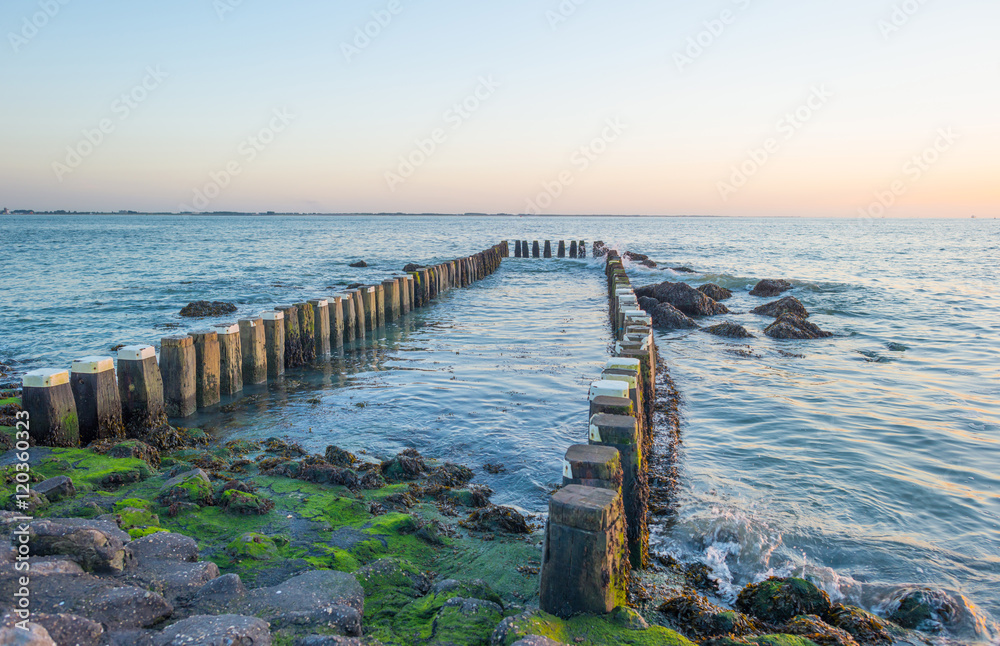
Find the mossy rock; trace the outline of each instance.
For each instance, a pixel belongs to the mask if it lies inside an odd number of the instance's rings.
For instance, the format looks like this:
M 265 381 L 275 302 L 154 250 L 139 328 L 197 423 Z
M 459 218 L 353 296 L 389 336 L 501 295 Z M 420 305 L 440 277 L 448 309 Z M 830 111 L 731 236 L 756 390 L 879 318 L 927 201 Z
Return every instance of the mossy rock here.
M 607 616 L 581 615 L 565 620 L 536 610 L 503 620 L 494 633 L 493 644 L 500 646 L 510 646 L 515 642 L 529 635 L 543 636 L 560 643 L 588 646 L 624 645 L 633 646 L 694 646 L 693 642 L 675 631 L 661 626 L 652 626 L 646 629 L 636 630 L 620 626 Z
M 166 482 L 158 497 L 162 503 L 167 504 L 178 502 L 187 502 L 205 505 L 211 505 L 214 497 L 214 491 L 208 476 L 204 471 L 197 469 L 177 475 Z
M 801 615 L 794 618 L 782 628 L 783 632 L 788 634 L 802 636 L 822 646 L 859 646 L 852 636 L 845 631 L 827 624 L 820 617 L 813 615 Z
M 239 515 L 252 515 L 250 514 L 262 515 L 271 511 L 274 507 L 274 502 L 268 499 L 253 493 L 249 493 L 234 489 L 225 490 L 219 500 L 219 506 L 228 513 Z
M 696 594 L 685 593 L 667 600 L 657 609 L 666 616 L 674 626 L 682 627 L 700 637 L 731 635 L 739 636 L 749 634 L 757 629 L 756 622 L 742 613 L 717 606 Z
M 388 626 L 383 626 L 383 638 L 387 639 L 394 635 L 419 643 L 487 645 L 494 629 L 503 617 L 503 609 L 499 597 L 483 581 L 462 582 L 450 580 L 440 583 L 430 594 L 414 600 L 399 609 Z
M 85 492 L 95 490 L 112 490 L 145 481 L 153 476 L 154 472 L 146 462 L 135 457 L 121 458 L 99 454 L 87 449 L 70 449 L 54 448 L 32 468 L 43 479 L 64 474 L 72 479 L 78 492 Z
M 115 458 L 136 458 L 144 461 L 153 469 L 159 468 L 161 463 L 161 456 L 157 449 L 139 440 L 102 439 L 92 443 L 87 447 L 96 453 Z
M 819 644 L 805 637 L 796 635 L 782 634 L 771 634 L 747 639 L 750 644 L 755 644 L 758 646 L 820 646 Z
M 771 577 L 765 581 L 747 586 L 738 595 L 736 606 L 742 612 L 772 624 L 780 625 L 799 615 L 814 615 L 825 616 L 831 608 L 829 596 L 809 581 L 799 578 L 783 578 Z
M 10 511 L 16 511 L 31 515 L 48 508 L 51 504 L 45 495 L 33 490 L 29 490 L 27 495 L 15 493 L 5 494 L 4 508 Z
M 489 646 L 492 633 L 503 617 L 502 607 L 491 602 L 478 599 L 452 598 L 441 608 L 433 619 L 429 644 L 444 646 L 460 645 L 465 646 Z
M 863 644 L 887 644 L 892 642 L 893 627 L 891 623 L 858 607 L 838 604 L 832 608 L 826 617 L 827 622 L 833 626 L 843 630 L 852 635 L 855 639 Z
M 147 509 L 143 509 L 130 507 L 125 507 L 116 512 L 118 523 L 122 530 L 127 530 L 135 528 L 152 527 L 158 527 L 160 523 L 158 516 Z
M 160 527 L 143 527 L 139 528 L 133 528 L 128 530 L 128 533 L 131 539 L 134 540 L 159 532 L 169 532 L 165 529 Z
M 259 533 L 246 533 L 227 545 L 226 552 L 230 557 L 238 560 L 245 559 L 250 559 L 258 561 L 266 561 L 275 558 L 278 554 L 278 545 L 273 538 Z

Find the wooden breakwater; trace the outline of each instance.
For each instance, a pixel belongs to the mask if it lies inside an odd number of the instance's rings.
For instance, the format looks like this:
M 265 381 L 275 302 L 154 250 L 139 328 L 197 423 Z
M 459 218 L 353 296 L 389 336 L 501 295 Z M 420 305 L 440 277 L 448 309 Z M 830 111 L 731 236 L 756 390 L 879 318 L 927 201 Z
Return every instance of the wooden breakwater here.
M 553 258 L 552 240 L 533 241 L 530 246 L 527 240 L 514 240 L 513 258 Z M 568 243 L 564 240 L 558 240 L 555 257 L 562 258 L 568 257 L 582 259 L 587 257 L 587 243 L 583 240 L 572 240 Z M 593 246 L 593 257 L 599 257 L 604 255 L 604 247 L 602 242 L 595 242 Z
M 614 339 L 612 355 L 599 378 L 590 385 L 587 443 L 569 447 L 563 459 L 563 487 L 551 497 L 543 551 L 540 586 L 540 609 L 563 618 L 576 613 L 606 613 L 624 604 L 631 570 L 646 567 L 648 560 L 648 459 L 653 443 L 652 423 L 657 353 L 649 317 L 641 311 L 619 255 L 599 242 L 594 244 L 595 255 L 605 255 L 610 324 Z
M 506 241 L 475 254 L 431 266 L 407 265 L 407 274 L 331 296 L 276 307 L 257 316 L 185 334 L 161 338 L 159 362 L 153 345 L 136 345 L 119 348 L 116 357 L 87 357 L 74 361 L 70 370 L 44 368 L 24 374 L 22 404 L 28 415 L 31 439 L 40 446 L 75 447 L 95 440 L 142 436 L 143 432 L 167 422 L 168 417 L 178 420 L 220 403 L 222 395 L 238 397 L 245 387 L 281 379 L 286 370 L 300 368 L 326 360 L 346 346 L 360 346 L 376 332 L 418 308 L 427 307 L 450 289 L 468 287 L 495 272 L 510 252 Z

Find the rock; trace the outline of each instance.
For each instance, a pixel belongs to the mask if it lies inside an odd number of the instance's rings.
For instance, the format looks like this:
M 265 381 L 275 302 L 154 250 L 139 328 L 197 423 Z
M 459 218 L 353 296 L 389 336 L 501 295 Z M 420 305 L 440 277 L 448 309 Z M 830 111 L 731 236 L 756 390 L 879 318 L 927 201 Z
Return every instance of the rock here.
M 792 339 L 796 340 L 813 339 L 832 337 L 832 333 L 825 331 L 808 321 L 791 313 L 784 313 L 775 322 L 765 328 L 764 332 L 767 336 L 778 339 Z
M 858 644 L 850 634 L 843 630 L 834 627 L 824 622 L 816 615 L 801 615 L 794 618 L 780 630 L 786 634 L 799 635 L 824 646 L 858 646 Z
M 624 258 L 631 261 L 641 261 L 649 259 L 647 255 L 630 251 L 626 251 L 623 255 Z
M 697 289 L 709 297 L 716 301 L 721 301 L 732 297 L 732 291 L 713 283 L 708 283 L 698 287 Z
M 131 629 L 125 630 L 109 630 L 107 633 L 107 642 L 108 646 L 154 646 L 153 638 L 157 633 L 151 630 Z
M 960 594 L 952 595 L 945 591 L 927 588 L 911 588 L 898 591 L 885 604 L 886 615 L 889 619 L 905 628 L 936 632 L 944 628 L 957 635 L 974 635 L 982 640 L 988 639 L 988 632 L 986 628 L 988 620 Z
M 29 544 L 32 553 L 39 556 L 54 555 L 63 555 L 80 564 L 83 569 L 90 572 L 122 573 L 126 564 L 126 556 L 122 535 L 129 538 L 115 526 L 113 531 L 104 526 L 105 521 L 83 521 L 83 523 L 73 523 L 69 521 L 82 519 L 56 519 L 31 522 Z
M 757 307 L 751 310 L 751 313 L 756 314 L 775 317 L 776 318 L 785 313 L 790 313 L 802 318 L 809 318 L 809 313 L 799 300 L 791 295 Z
M 473 478 L 474 474 L 472 470 L 467 467 L 451 463 L 447 463 L 431 471 L 427 478 L 428 485 L 438 485 L 444 487 L 452 487 L 463 486 Z
M 192 301 L 180 311 L 180 316 L 197 318 L 222 316 L 236 312 L 238 308 L 234 304 L 220 301 Z
M 762 582 L 746 586 L 739 594 L 736 601 L 736 607 L 742 612 L 775 625 L 782 624 L 796 616 L 805 614 L 823 616 L 831 609 L 829 596 L 809 581 L 799 578 L 782 578 L 772 577 Z
M 361 636 L 361 621 L 364 604 L 364 591 L 353 575 L 338 571 L 318 570 L 298 575 L 276 586 L 251 590 L 244 599 L 234 604 L 234 608 L 241 608 L 248 614 L 267 620 L 276 628 L 292 625 L 329 628 L 338 631 L 347 636 Z
M 888 644 L 892 642 L 892 634 L 890 630 L 890 623 L 860 608 L 854 606 L 836 605 L 826 616 L 827 621 L 833 626 L 843 630 L 851 635 L 859 642 L 863 644 Z
M 294 642 L 292 646 L 366 646 L 366 642 L 354 637 L 333 636 L 327 635 L 310 635 L 312 636 L 300 637 Z
M 459 505 L 472 508 L 480 508 L 488 506 L 490 503 L 489 499 L 493 492 L 488 487 L 482 486 L 473 486 L 467 489 L 453 489 L 443 492 L 441 496 L 444 499 Z
M 157 593 L 135 587 L 125 586 L 106 590 L 93 598 L 88 605 L 90 618 L 100 622 L 110 630 L 117 629 L 145 628 L 151 626 L 168 617 L 173 613 L 173 606 L 163 597 Z
M 641 288 L 635 290 L 637 297 L 645 296 L 655 298 L 661 303 L 667 302 L 688 316 L 708 316 L 730 312 L 727 307 L 715 301 L 700 291 L 683 282 L 671 282 L 667 281 L 659 284 Z
M 650 268 L 655 268 L 657 267 L 657 263 L 651 259 L 647 259 L 640 262 L 641 265 Z
M 170 479 L 166 482 L 158 495 L 159 500 L 163 503 L 168 505 L 175 502 L 190 502 L 207 505 L 212 503 L 214 494 L 210 479 L 207 473 L 201 469 L 194 469 L 180 474 Z
M 674 271 L 678 273 L 688 273 L 690 274 L 697 273 L 697 271 L 685 266 L 680 266 L 671 268 Z
M 426 465 L 422 457 L 416 450 L 411 448 L 403 451 L 393 458 L 381 464 L 381 469 L 386 481 L 395 482 L 417 479 L 427 471 Z
M 566 646 L 560 642 L 557 642 L 547 637 L 535 635 L 530 635 L 513 643 L 512 646 Z
M 488 532 L 498 532 L 518 534 L 527 534 L 532 533 L 523 515 L 513 508 L 495 505 L 490 505 L 484 508 L 474 510 L 465 521 L 460 521 L 462 526 L 473 531 Z
M 742 326 L 728 321 L 704 329 L 704 331 L 714 335 L 729 338 L 753 338 L 754 336 Z
M 501 606 L 493 602 L 476 598 L 453 597 L 445 602 L 434 618 L 432 626 L 432 644 L 461 644 L 471 646 L 488 646 L 491 633 L 503 618 L 503 610 Z
M 647 311 L 651 318 L 654 327 L 667 330 L 697 328 L 698 326 L 696 322 L 669 303 L 664 302 L 659 304 L 654 308 Z
M 50 506 L 49 500 L 42 494 L 32 489 L 28 491 L 27 498 L 20 498 L 15 494 L 11 494 L 7 499 L 5 506 L 10 511 L 18 510 L 31 515 Z
M 277 556 L 278 552 L 277 546 L 273 539 L 260 533 L 248 532 L 228 544 L 225 551 L 231 557 L 235 559 L 250 559 L 260 561 L 269 560 Z
M 159 468 L 161 458 L 157 449 L 142 441 L 133 439 L 121 441 L 110 439 L 94 441 L 87 447 L 96 453 L 116 458 L 135 458 L 143 460 L 153 469 Z
M 147 559 L 182 562 L 197 562 L 199 553 L 196 540 L 180 534 L 168 532 L 158 532 L 136 540 L 128 544 L 128 551 L 141 562 Z
M 273 501 L 265 497 L 235 489 L 228 489 L 223 491 L 218 502 L 218 506 L 228 513 L 239 515 L 264 515 L 271 511 L 275 505 Z
M 71 479 L 66 476 L 55 476 L 33 486 L 33 490 L 43 495 L 51 502 L 55 502 L 62 499 L 76 496 L 76 489 Z
M 173 604 L 182 599 L 187 599 L 191 597 L 211 581 L 219 577 L 219 568 L 214 562 L 204 561 L 195 563 L 166 560 L 146 559 L 137 571 L 130 575 L 129 579 L 142 584 L 144 588 L 156 591 Z
M 776 296 L 785 291 L 792 289 L 792 284 L 785 280 L 765 279 L 758 282 L 751 291 L 750 296 L 771 297 Z
M 325 450 L 325 460 L 330 464 L 334 466 L 348 468 L 354 466 L 358 461 L 357 457 L 351 453 L 336 446 L 327 446 Z
M 684 593 L 668 600 L 659 606 L 658 610 L 678 626 L 682 626 L 701 638 L 720 635 L 730 635 L 741 636 L 751 633 L 757 628 L 754 621 L 742 613 L 717 606 L 696 594 Z
M 7 646 L 59 646 L 53 640 L 45 628 L 36 623 L 27 623 L 27 630 L 13 626 L 12 623 L 0 625 L 0 644 Z
M 412 272 L 417 271 L 424 267 L 424 265 L 413 263 L 408 263 L 403 269 L 404 272 L 408 273 Z
M 195 595 L 197 598 L 208 599 L 222 599 L 242 597 L 248 592 L 239 575 L 230 573 L 222 576 L 210 581 L 200 588 Z
M 363 260 L 358 261 L 350 264 L 349 266 L 353 268 L 367 268 L 368 264 Z
M 86 573 L 82 567 L 74 561 L 64 559 L 57 557 L 30 557 L 28 561 L 32 577 L 39 577 L 57 575 L 81 575 Z M 5 563 L 0 568 L 0 578 L 5 577 L 17 578 L 19 575 L 14 563 Z
M 608 617 L 609 620 L 617 625 L 630 630 L 644 630 L 649 628 L 649 624 L 638 612 L 626 606 L 617 606 Z
M 215 616 L 198 615 L 188 618 L 169 626 L 153 639 L 155 646 L 269 646 L 272 642 L 268 623 L 260 618 L 226 614 Z
M 32 617 L 33 621 L 45 628 L 51 638 L 59 645 L 84 646 L 98 646 L 103 642 L 104 629 L 100 624 L 84 617 L 70 614 L 56 614 L 34 613 Z M 8 643 L 1 640 L 0 643 Z
M 501 598 L 485 581 L 478 579 L 467 581 L 461 581 L 453 579 L 446 579 L 435 584 L 431 589 L 432 594 L 448 598 L 455 597 L 473 598 L 488 601 L 502 607 L 503 603 Z

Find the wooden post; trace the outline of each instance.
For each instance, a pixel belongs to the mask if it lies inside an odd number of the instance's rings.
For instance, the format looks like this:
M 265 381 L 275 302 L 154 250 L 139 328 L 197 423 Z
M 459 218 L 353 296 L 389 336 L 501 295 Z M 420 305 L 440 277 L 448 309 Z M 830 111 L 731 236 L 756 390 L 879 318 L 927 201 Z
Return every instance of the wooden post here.
M 364 289 L 356 289 L 351 294 L 354 302 L 356 339 L 362 343 L 366 340 L 367 318 L 365 312 L 365 307 L 364 303 L 365 293 Z
M 236 324 L 214 326 L 218 335 L 220 355 L 220 394 L 229 397 L 239 394 L 243 389 L 242 352 L 240 326 Z
M 578 253 L 579 257 L 586 257 L 586 245 L 585 241 L 580 240 L 578 244 Z
M 394 322 L 399 318 L 401 307 L 399 285 L 396 279 L 388 279 L 383 282 L 383 287 L 385 302 L 385 316 L 386 322 Z
M 95 440 L 124 438 L 125 434 L 122 418 L 122 410 L 120 397 L 115 376 L 114 359 L 107 356 L 90 356 L 72 361 L 70 381 L 79 421 L 80 445 L 85 446 Z
M 315 359 L 325 359 L 329 357 L 331 352 L 331 325 L 330 304 L 328 300 L 324 299 L 313 299 L 308 302 L 312 312 L 314 331 L 314 347 L 313 351 Z
M 577 241 L 570 241 L 569 258 L 577 258 Z
M 365 315 L 365 324 L 366 332 L 374 333 L 378 326 L 378 314 L 376 310 L 376 290 L 374 286 L 368 286 L 363 288 L 363 303 Z
M 160 371 L 163 385 L 164 407 L 166 414 L 172 418 L 183 418 L 194 414 L 197 409 L 197 396 L 196 355 L 193 338 L 188 335 L 177 335 L 161 338 Z
M 242 357 L 242 372 L 245 385 L 258 385 L 266 382 L 268 375 L 268 359 L 266 347 L 266 339 L 264 322 L 261 317 L 239 320 L 240 338 Z
M 302 351 L 302 365 L 310 363 L 316 359 L 316 321 L 311 303 L 306 302 L 295 304 L 298 316 L 299 329 Z
M 629 577 L 622 495 L 613 489 L 568 485 L 554 494 L 549 502 L 549 515 L 543 549 L 539 603 L 542 611 L 565 618 L 577 613 L 607 614 L 620 605 L 625 605 Z
M 305 361 L 304 347 L 299 320 L 298 309 L 295 305 L 283 305 L 275 308 L 283 314 L 284 348 L 284 366 L 286 370 L 303 365 Z
M 203 330 L 192 333 L 196 358 L 196 398 L 198 408 L 206 408 L 219 403 L 221 390 L 220 380 L 221 364 L 221 353 L 218 334 L 215 330 Z
M 397 293 L 399 294 L 400 304 L 400 316 L 404 316 L 410 312 L 409 289 L 408 277 L 396 277 L 397 287 Z
M 79 420 L 73 392 L 70 382 L 70 373 L 65 370 L 41 369 L 28 372 L 22 377 L 22 408 L 29 414 L 27 419 L 29 435 L 37 445 L 45 446 L 75 448 L 79 446 L 80 440 Z
M 515 253 L 514 257 L 517 258 L 521 258 L 521 244 L 520 240 L 516 240 L 515 243 Z
M 262 313 L 263 325 L 265 333 L 265 342 L 267 374 L 269 379 L 277 379 L 284 375 L 285 369 L 285 342 L 284 313 L 276 310 Z
M 627 523 L 627 535 L 630 561 L 633 568 L 638 569 L 646 567 L 648 560 L 649 534 L 647 517 L 649 493 L 648 480 L 648 468 L 646 462 L 642 438 L 637 420 L 634 416 L 626 416 L 603 414 L 596 414 L 591 418 L 589 435 L 591 444 L 613 448 L 619 453 L 623 475 L 622 492 Z
M 533 241 L 532 246 L 532 258 L 540 258 L 540 247 L 538 241 Z
M 524 258 L 528 258 L 529 256 L 529 248 L 528 241 L 526 240 L 522 240 L 522 257 Z
M 593 445 L 572 445 L 566 452 L 563 462 L 563 485 L 579 485 L 611 489 L 621 492 L 622 482 L 622 466 L 618 451 L 612 447 Z
M 560 240 L 558 244 L 558 248 L 557 255 L 558 258 L 566 258 L 566 244 L 564 240 Z
M 117 354 L 117 374 L 120 399 L 122 404 L 122 418 L 127 437 L 137 437 L 147 430 L 166 423 L 162 377 L 156 359 L 155 348 L 147 345 L 135 345 L 122 347 Z
M 416 302 L 416 284 L 415 275 L 411 273 L 406 278 L 408 286 L 409 292 L 409 299 L 410 307 L 411 311 L 417 307 Z
M 347 298 L 339 295 L 331 298 L 328 302 L 328 316 L 330 332 L 329 341 L 332 354 L 344 346 L 345 342 L 346 323 L 345 308 Z
M 377 327 L 381 329 L 385 327 L 387 318 L 386 308 L 385 283 L 375 285 L 375 301 L 376 321 Z
M 545 240 L 544 243 L 544 253 L 543 251 L 544 258 L 552 258 L 552 249 L 550 240 Z

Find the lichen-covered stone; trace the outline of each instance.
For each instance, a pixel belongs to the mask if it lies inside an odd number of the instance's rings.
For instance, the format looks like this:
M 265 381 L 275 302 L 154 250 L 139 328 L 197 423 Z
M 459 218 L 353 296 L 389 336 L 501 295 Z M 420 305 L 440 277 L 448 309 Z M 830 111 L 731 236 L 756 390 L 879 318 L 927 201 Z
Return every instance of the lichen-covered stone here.
M 227 545 L 226 552 L 229 556 L 235 559 L 251 559 L 259 561 L 266 561 L 275 558 L 278 553 L 278 547 L 272 538 L 262 534 L 253 532 L 247 532 Z
M 153 639 L 155 646 L 269 646 L 272 642 L 268 623 L 260 618 L 226 614 L 215 616 L 200 615 L 187 618 L 168 627 Z
M 89 572 L 120 573 L 125 568 L 126 558 L 122 536 L 127 540 L 127 534 L 109 531 L 97 521 L 88 524 L 70 523 L 67 519 L 36 521 L 30 524 L 29 546 L 33 555 L 41 556 L 52 555 L 66 556 L 80 564 L 83 569 Z
M 161 502 L 168 504 L 175 502 L 187 502 L 210 505 L 213 501 L 214 491 L 208 474 L 199 468 L 184 472 L 170 479 L 165 483 L 158 496 Z

